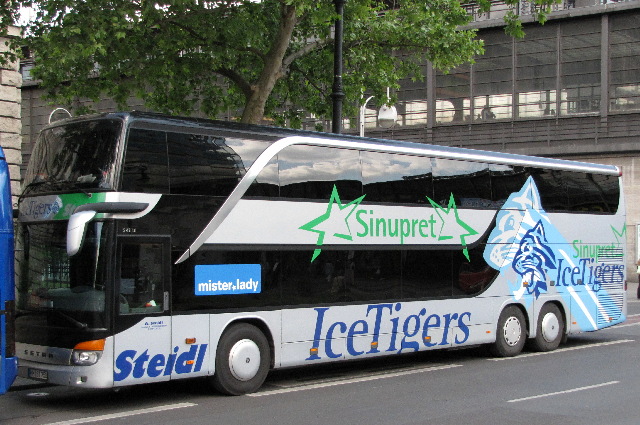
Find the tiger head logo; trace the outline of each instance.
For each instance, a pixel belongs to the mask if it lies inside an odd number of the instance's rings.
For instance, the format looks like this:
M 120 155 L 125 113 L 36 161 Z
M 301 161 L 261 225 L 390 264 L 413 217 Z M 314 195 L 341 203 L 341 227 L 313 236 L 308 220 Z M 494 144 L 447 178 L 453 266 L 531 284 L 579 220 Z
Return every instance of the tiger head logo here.
M 525 234 L 521 241 L 513 260 L 512 267 L 522 278 L 523 282 L 527 282 L 527 292 L 535 294 L 537 299 L 540 294 L 547 291 L 547 272 L 552 269 L 556 269 L 556 260 L 555 255 L 548 245 L 542 221 L 538 221 L 536 225 Z

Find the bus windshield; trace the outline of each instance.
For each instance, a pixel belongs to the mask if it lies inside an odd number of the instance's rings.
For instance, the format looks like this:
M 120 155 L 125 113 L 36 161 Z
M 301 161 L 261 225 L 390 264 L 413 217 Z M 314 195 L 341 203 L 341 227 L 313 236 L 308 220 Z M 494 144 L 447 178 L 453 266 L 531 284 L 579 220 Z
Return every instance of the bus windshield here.
M 18 286 L 18 308 L 21 317 L 29 313 L 46 312 L 47 325 L 59 328 L 94 329 L 106 328 L 105 307 L 105 268 L 102 259 L 105 244 L 104 222 L 93 222 L 88 225 L 86 236 L 82 248 L 76 256 L 68 257 L 66 250 L 66 222 L 54 223 L 27 225 L 24 233 L 25 258 L 29 268 L 21 273 L 21 282 Z
M 34 149 L 24 181 L 25 187 L 35 184 L 51 183 L 56 191 L 78 188 L 87 189 L 110 189 L 114 187 L 113 170 L 116 157 L 117 143 L 122 127 L 122 122 L 118 120 L 95 120 L 68 124 L 63 126 L 54 127 L 43 131 Z

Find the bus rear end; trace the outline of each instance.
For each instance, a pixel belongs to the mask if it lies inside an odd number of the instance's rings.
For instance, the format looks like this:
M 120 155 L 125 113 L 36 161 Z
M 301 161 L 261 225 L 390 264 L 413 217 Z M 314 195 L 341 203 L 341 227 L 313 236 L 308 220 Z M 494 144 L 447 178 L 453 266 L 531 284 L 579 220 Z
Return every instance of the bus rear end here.
M 15 380 L 17 368 L 17 359 L 15 353 L 15 342 L 14 319 L 15 306 L 14 287 L 14 243 L 10 181 L 6 158 L 0 146 L 0 360 L 0 394 L 4 394 Z

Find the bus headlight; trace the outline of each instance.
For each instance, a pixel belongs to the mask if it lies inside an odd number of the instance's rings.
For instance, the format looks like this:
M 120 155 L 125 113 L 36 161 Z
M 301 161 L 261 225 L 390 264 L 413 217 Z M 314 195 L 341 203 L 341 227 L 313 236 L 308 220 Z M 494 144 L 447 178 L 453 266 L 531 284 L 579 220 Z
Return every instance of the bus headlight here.
M 75 346 L 72 355 L 72 363 L 76 365 L 87 366 L 95 364 L 100 358 L 104 349 L 105 342 L 104 338 L 99 340 L 86 341 L 80 343 Z
M 72 356 L 72 362 L 76 365 L 86 366 L 95 364 L 100 359 L 102 352 L 100 351 L 92 351 L 74 350 Z

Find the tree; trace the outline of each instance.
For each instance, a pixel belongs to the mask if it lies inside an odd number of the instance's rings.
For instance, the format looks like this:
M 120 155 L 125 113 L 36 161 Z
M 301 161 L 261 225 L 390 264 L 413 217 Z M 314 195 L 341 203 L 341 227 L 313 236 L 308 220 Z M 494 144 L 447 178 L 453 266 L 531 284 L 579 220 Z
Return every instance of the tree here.
M 19 0 L 2 0 L 2 4 L 0 6 L 0 37 L 4 38 L 9 35 L 9 27 L 16 21 L 19 4 Z M 6 64 L 17 60 L 16 45 L 7 38 L 0 47 L 0 66 L 6 65 Z
M 242 111 L 241 122 L 258 123 L 266 115 L 279 120 L 299 118 L 300 109 L 321 116 L 329 116 L 331 109 L 330 95 L 333 77 L 333 25 L 337 17 L 332 0 L 175 0 L 171 1 L 123 0 L 84 1 L 80 0 L 37 0 L 21 2 L 37 10 L 37 18 L 28 26 L 26 42 L 35 55 L 34 77 L 40 80 L 50 99 L 66 105 L 79 98 L 97 99 L 105 95 L 114 99 L 122 109 L 131 95 L 141 98 L 152 109 L 169 113 L 187 114 L 195 110 L 213 117 L 228 109 Z M 427 60 L 440 70 L 447 70 L 482 53 L 482 41 L 475 38 L 475 30 L 461 29 L 471 19 L 457 0 L 400 0 L 398 4 L 377 0 L 346 0 L 344 20 L 344 71 L 345 112 L 352 115 L 365 90 L 380 99 L 386 98 L 386 87 L 397 87 L 401 78 L 420 78 L 419 66 Z M 520 35 L 519 20 L 512 14 L 507 27 L 512 34 Z M 486 9 L 490 0 L 480 0 Z M 548 3 L 555 0 L 535 0 Z

